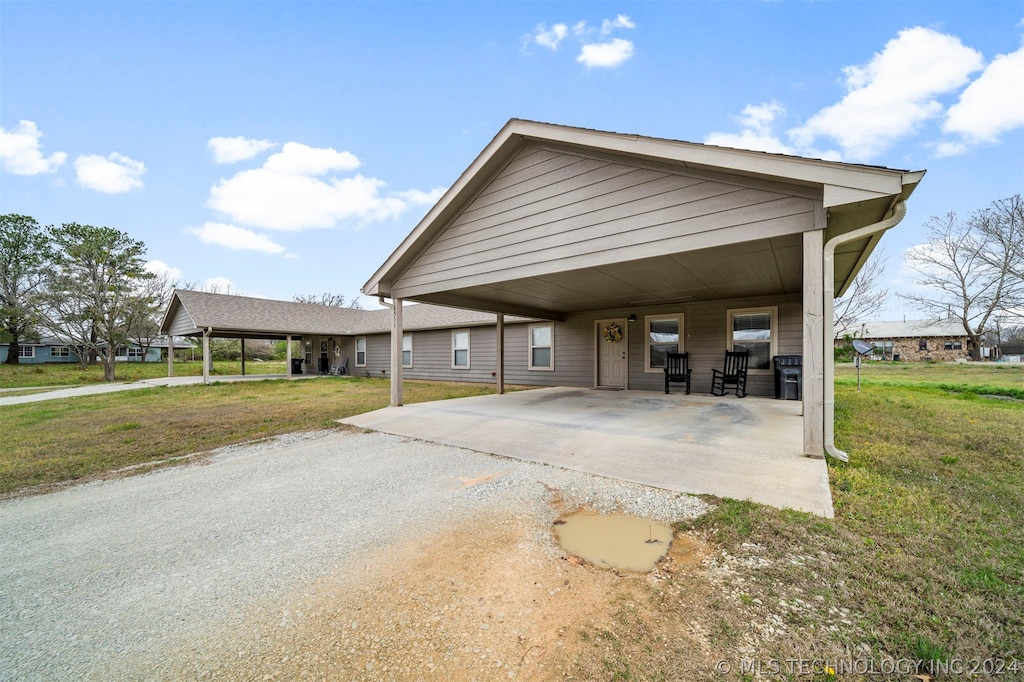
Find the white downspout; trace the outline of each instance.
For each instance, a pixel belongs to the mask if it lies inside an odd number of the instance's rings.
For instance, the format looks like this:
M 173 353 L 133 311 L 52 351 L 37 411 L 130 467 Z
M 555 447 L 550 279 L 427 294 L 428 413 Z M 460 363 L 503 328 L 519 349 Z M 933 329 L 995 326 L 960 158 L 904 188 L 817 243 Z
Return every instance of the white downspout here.
M 834 437 L 834 416 L 835 400 L 834 377 L 834 254 L 837 247 L 842 244 L 887 231 L 899 223 L 906 216 L 906 201 L 900 200 L 895 203 L 892 216 L 881 221 L 835 237 L 827 241 L 823 250 L 823 285 L 825 336 L 823 379 L 824 383 L 824 447 L 828 454 L 844 462 L 848 461 L 848 454 L 835 446 Z

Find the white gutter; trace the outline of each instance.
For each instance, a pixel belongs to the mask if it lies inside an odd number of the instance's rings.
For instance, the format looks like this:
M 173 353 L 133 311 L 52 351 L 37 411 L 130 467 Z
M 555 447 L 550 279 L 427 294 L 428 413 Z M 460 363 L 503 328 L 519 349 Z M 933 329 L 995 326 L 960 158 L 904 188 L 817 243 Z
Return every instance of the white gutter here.
M 867 237 L 877 233 L 883 233 L 898 224 L 906 215 L 906 200 L 898 200 L 894 206 L 892 216 L 881 221 L 832 238 L 824 245 L 823 256 L 825 344 L 824 353 L 824 447 L 828 454 L 844 462 L 848 461 L 848 454 L 835 446 L 834 437 L 835 396 L 834 379 L 834 299 L 835 292 L 834 277 L 834 251 L 839 245 Z

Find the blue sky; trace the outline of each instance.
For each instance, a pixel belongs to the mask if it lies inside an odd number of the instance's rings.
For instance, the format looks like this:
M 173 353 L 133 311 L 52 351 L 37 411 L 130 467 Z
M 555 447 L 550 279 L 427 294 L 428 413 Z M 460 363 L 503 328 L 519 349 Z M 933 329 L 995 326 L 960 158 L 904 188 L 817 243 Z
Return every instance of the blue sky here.
M 913 170 L 928 169 L 902 224 L 883 239 L 891 292 L 911 285 L 900 263 L 903 250 L 924 240 L 921 226 L 930 216 L 953 211 L 964 214 L 1024 189 L 1024 6 L 1019 2 L 473 2 L 259 2 L 5 2 L 0 10 L 0 213 L 27 213 L 44 225 L 77 222 L 115 227 L 148 244 L 148 257 L 184 281 L 229 285 L 232 292 L 274 298 L 328 291 L 352 296 L 504 124 L 514 117 L 613 131 L 805 155 Z M 892 295 L 882 317 L 914 314 Z

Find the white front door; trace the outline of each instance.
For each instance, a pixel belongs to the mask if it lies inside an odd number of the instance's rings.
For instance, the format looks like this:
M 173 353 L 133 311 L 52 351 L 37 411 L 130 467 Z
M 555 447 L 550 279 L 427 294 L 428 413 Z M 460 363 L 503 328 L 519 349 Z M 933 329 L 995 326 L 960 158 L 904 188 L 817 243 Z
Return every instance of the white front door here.
M 624 319 L 599 320 L 596 324 L 597 342 L 597 383 L 598 387 L 617 388 L 626 388 L 627 360 L 627 339 L 626 335 L 627 323 Z

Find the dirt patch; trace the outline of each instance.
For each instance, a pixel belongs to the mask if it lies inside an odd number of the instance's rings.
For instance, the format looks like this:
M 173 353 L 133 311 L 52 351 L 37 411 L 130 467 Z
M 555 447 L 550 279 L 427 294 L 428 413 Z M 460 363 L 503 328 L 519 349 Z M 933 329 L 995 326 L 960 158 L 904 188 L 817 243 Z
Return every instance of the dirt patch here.
M 225 639 L 222 647 L 204 660 L 191 659 L 182 675 L 207 678 L 419 680 L 504 679 L 556 680 L 607 670 L 604 633 L 620 632 L 637 614 L 623 616 L 623 605 L 642 605 L 643 618 L 652 622 L 640 630 L 665 643 L 664 633 L 670 629 L 674 649 L 703 650 L 699 629 L 658 617 L 650 601 L 651 587 L 678 571 L 700 571 L 706 548 L 683 535 L 652 575 L 601 570 L 562 552 L 549 537 L 539 536 L 536 523 L 503 515 L 453 527 L 388 551 L 377 564 L 322 578 L 311 588 L 287 601 L 285 607 Z

